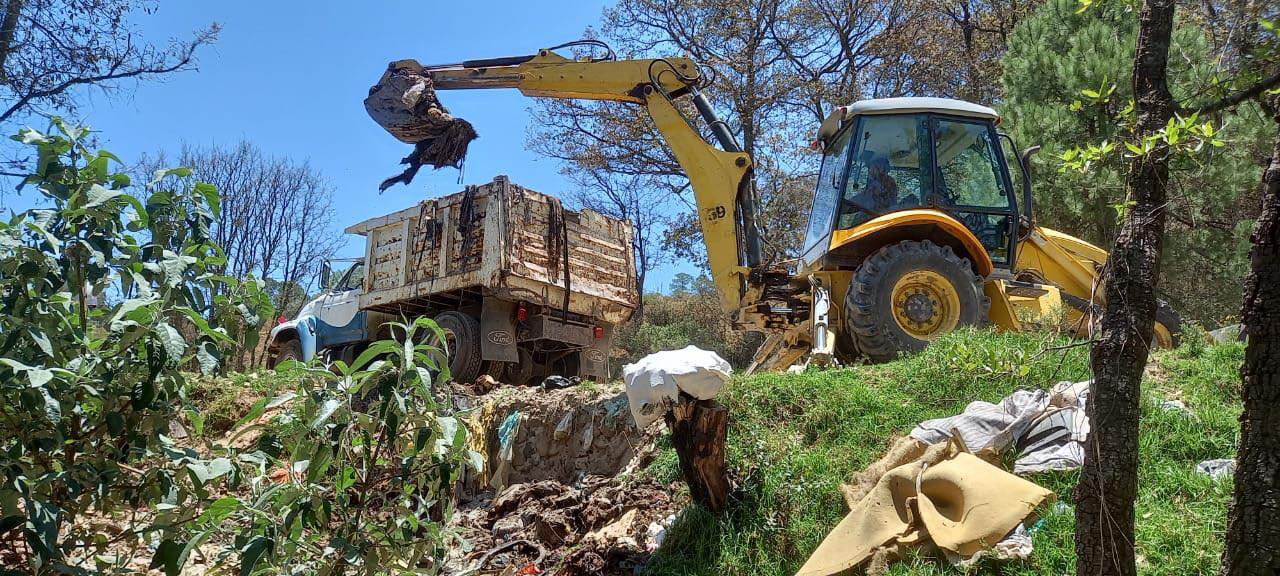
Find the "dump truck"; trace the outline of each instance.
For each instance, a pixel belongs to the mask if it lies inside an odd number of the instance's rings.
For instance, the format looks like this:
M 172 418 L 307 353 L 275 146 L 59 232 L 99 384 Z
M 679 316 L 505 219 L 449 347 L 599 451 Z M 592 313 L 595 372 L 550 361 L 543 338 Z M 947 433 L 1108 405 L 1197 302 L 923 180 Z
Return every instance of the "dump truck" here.
M 468 383 L 484 372 L 505 383 L 524 384 L 551 374 L 607 379 L 614 327 L 628 319 L 639 302 L 630 221 L 611 218 L 588 209 L 577 211 L 564 208 L 559 199 L 518 185 L 501 175 L 488 184 L 467 186 L 464 191 L 424 200 L 417 205 L 348 226 L 344 232 L 365 237 L 365 251 L 345 272 L 335 273 L 327 263 L 320 274 L 327 280 L 323 292 L 304 306 L 296 318 L 277 325 L 270 334 L 268 347 L 272 364 L 318 357 L 351 362 L 370 342 L 389 337 L 389 323 L 431 317 L 443 330 L 452 378 Z
M 619 59 L 599 41 L 588 40 L 540 50 L 533 54 L 429 65 L 406 59 L 391 63 L 364 103 L 372 118 L 402 141 L 415 143 L 405 173 L 383 184 L 409 181 L 420 166 L 458 166 L 475 131 L 464 120 L 450 116 L 435 95 L 440 90 L 515 88 L 526 96 L 623 102 L 645 107 L 655 129 L 691 182 L 712 278 L 720 293 L 723 309 L 736 329 L 766 333 L 752 368 L 782 369 L 802 360 L 886 361 L 921 348 L 957 328 L 991 323 L 1004 330 L 1038 329 L 1054 323 L 1087 336 L 1097 315 L 1107 251 L 1069 234 L 1037 225 L 1027 160 L 1034 147 L 1019 154 L 1009 137 L 999 131 L 1000 115 L 989 106 L 944 98 L 894 98 L 866 100 L 835 108 L 817 128 L 813 148 L 822 158 L 803 244 L 794 259 L 767 262 L 763 255 L 751 156 L 743 151 L 728 124 L 721 120 L 704 92 L 710 78 L 689 58 Z M 1162 301 L 1151 329 L 1153 344 L 1173 347 L 1179 338 L 1179 319 Z M 555 50 L 566 47 L 588 49 L 586 56 L 566 57 Z M 1020 189 L 1015 186 L 1011 166 L 1018 170 Z

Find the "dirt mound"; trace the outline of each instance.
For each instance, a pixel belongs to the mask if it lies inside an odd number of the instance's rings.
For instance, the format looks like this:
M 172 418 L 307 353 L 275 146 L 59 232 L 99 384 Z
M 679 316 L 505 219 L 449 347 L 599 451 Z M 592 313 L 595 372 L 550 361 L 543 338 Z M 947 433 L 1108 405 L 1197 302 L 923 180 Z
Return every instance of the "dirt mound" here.
M 643 566 L 661 538 L 660 534 L 683 505 L 670 496 L 673 491 L 651 479 L 626 480 L 592 475 L 572 486 L 553 480 L 516 484 L 505 489 L 497 497 L 461 511 L 455 520 L 463 535 L 473 546 L 472 550 L 453 559 L 456 566 L 479 570 L 480 574 L 533 565 L 545 573 L 569 576 L 592 574 L 633 574 L 636 567 Z
M 638 431 L 631 419 L 623 385 L 585 384 L 557 390 L 503 386 L 491 391 L 478 383 L 467 390 L 455 388 L 455 402 L 472 413 L 468 423 L 474 435 L 473 448 L 486 455 L 486 472 L 466 483 L 470 497 L 464 496 L 452 521 L 471 547 L 452 551 L 448 564 L 450 573 L 516 574 L 531 565 L 546 574 L 630 574 L 645 562 L 687 497 L 673 498 L 674 489 L 633 473 L 650 463 L 655 452 L 654 434 Z
M 572 484 L 584 475 L 613 476 L 635 457 L 640 448 L 651 445 L 653 438 L 637 430 L 631 419 L 623 386 L 617 383 L 610 385 L 586 384 L 558 390 L 545 390 L 534 387 L 501 387 L 486 395 L 463 399 L 475 409 L 469 425 L 476 438 L 473 448 L 486 456 L 487 469 L 475 489 L 502 488 L 508 485 L 549 480 Z

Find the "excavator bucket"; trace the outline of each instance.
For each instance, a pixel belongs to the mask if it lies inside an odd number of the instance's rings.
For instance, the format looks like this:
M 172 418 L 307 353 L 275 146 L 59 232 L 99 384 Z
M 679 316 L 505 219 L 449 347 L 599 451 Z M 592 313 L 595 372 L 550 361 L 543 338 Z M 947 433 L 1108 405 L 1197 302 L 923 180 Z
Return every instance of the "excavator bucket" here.
M 451 115 L 437 98 L 433 82 L 428 72 L 414 60 L 402 60 L 391 63 L 377 84 L 371 87 L 364 103 L 366 110 L 373 120 L 402 142 L 414 144 L 414 151 L 400 161 L 407 166 L 404 172 L 382 182 L 380 191 L 398 183 L 408 184 L 424 164 L 438 169 L 446 166 L 461 167 L 471 141 L 478 135 L 469 122 Z

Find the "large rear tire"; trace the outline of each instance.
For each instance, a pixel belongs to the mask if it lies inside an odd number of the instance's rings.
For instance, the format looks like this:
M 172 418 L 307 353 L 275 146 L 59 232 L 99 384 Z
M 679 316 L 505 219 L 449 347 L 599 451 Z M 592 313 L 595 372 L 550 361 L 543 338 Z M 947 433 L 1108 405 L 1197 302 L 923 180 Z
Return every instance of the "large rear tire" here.
M 1155 323 L 1153 337 L 1155 348 L 1168 349 L 1176 348 L 1181 343 L 1181 320 L 1180 316 L 1169 303 L 1163 300 L 1157 300 L 1157 308 L 1155 316 Z
M 974 273 L 968 260 L 955 254 L 950 247 L 936 245 L 929 241 L 903 241 L 882 248 L 861 264 L 849 285 L 845 300 L 845 327 L 847 335 L 860 354 L 875 362 L 891 361 L 901 353 L 920 351 L 931 341 L 959 327 L 984 325 L 987 321 L 991 301 L 983 293 L 982 279 Z
M 449 359 L 449 367 L 452 379 L 461 383 L 471 383 L 479 376 L 482 364 L 480 337 L 480 327 L 477 320 L 466 314 L 455 311 L 450 311 L 439 314 L 435 320 L 445 335 Z

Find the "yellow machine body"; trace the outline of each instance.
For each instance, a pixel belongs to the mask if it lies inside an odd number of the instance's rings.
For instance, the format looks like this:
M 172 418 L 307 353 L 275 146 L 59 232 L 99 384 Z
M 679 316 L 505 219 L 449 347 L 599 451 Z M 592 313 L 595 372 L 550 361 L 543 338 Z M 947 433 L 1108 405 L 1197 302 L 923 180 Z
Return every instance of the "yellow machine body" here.
M 753 163 L 698 90 L 707 85 L 694 62 L 686 58 L 619 60 L 566 58 L 548 49 L 532 55 L 424 67 L 437 90 L 514 88 L 529 96 L 626 102 L 646 107 L 656 129 L 691 182 L 713 281 L 721 294 L 723 309 L 737 329 L 765 332 L 766 338 L 752 368 L 783 369 L 807 356 L 822 362 L 844 346 L 845 295 L 862 262 L 881 250 L 912 241 L 930 248 L 935 256 L 966 259 L 991 304 L 987 319 L 1003 330 L 1023 330 L 1058 323 L 1085 333 L 1081 316 L 1092 308 L 1098 272 L 1107 256 L 1104 250 L 1071 236 L 1031 224 L 1031 212 L 1014 213 L 1014 200 L 1004 212 L 987 212 L 1007 219 L 1002 244 L 984 244 L 970 227 L 937 204 L 916 197 L 916 205 L 875 212 L 866 221 L 841 227 L 836 206 L 844 196 L 826 197 L 826 220 L 813 216 L 820 213 L 816 194 L 803 256 L 789 263 L 763 263 L 751 184 Z M 915 170 L 925 182 L 937 158 L 953 158 L 974 141 L 974 125 L 989 126 L 993 138 L 1000 119 L 994 110 L 967 102 L 925 98 L 868 100 L 834 110 L 818 131 L 819 141 L 827 144 L 852 132 L 851 125 L 867 115 L 911 114 L 948 119 L 948 130 L 884 132 L 875 145 L 930 146 L 936 157 L 896 158 L 900 168 Z M 958 322 L 951 309 L 960 307 L 954 295 L 937 288 L 936 275 L 912 272 L 890 286 L 947 312 L 937 318 L 893 312 L 893 319 L 927 342 Z M 721 147 L 709 143 L 673 102 L 687 95 Z M 1012 197 L 1007 167 L 1000 164 L 999 177 Z M 996 143 L 987 154 L 1004 163 Z

